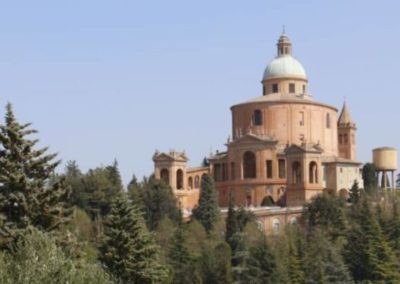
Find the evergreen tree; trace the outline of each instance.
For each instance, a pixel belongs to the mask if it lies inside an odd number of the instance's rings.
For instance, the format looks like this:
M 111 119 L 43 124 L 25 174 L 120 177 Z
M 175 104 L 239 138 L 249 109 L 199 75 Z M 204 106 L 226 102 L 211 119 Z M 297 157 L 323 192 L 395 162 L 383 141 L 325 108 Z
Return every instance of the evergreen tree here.
M 245 240 L 245 233 L 239 232 L 232 236 L 231 240 L 235 243 L 235 248 L 232 252 L 232 273 L 233 283 L 251 283 L 251 276 L 249 272 L 249 268 L 248 263 L 250 257 L 249 254 L 249 250 Z
M 216 244 L 212 241 L 207 241 L 203 246 L 201 255 L 200 259 L 201 273 L 202 283 L 211 283 L 220 284 L 231 283 L 231 266 L 230 262 L 231 256 L 229 245 L 224 242 L 221 242 Z
M 226 241 L 230 246 L 233 252 L 234 248 L 235 250 L 234 244 L 232 241 L 232 236 L 238 232 L 238 224 L 236 213 L 234 208 L 234 204 L 232 192 L 231 191 L 230 195 L 228 211 L 226 221 L 226 230 L 225 239 Z
M 366 198 L 353 210 L 359 210 L 358 214 L 352 214 L 356 217 L 352 221 L 352 227 L 347 234 L 347 242 L 345 246 L 345 258 L 349 268 L 353 276 L 356 281 L 379 281 L 389 283 L 396 283 L 400 281 L 397 264 L 393 253 L 383 235 L 375 215 L 372 211 Z
M 70 187 L 71 191 L 71 195 L 70 200 L 71 205 L 75 205 L 81 207 L 79 208 L 84 208 L 83 196 L 84 190 L 84 186 L 82 181 L 83 175 L 76 161 L 68 161 L 66 165 L 64 173 L 65 181 L 65 185 Z
M 148 228 L 152 230 L 156 229 L 158 225 L 163 218 L 167 217 L 176 222 L 179 222 L 181 215 L 180 209 L 177 206 L 177 202 L 175 197 L 172 191 L 171 187 L 166 184 L 161 180 L 157 180 L 152 176 L 148 181 L 144 181 L 143 187 L 139 188 L 140 192 L 140 200 L 143 204 L 142 207 Z M 135 204 L 138 202 L 134 202 Z
M 308 238 L 306 249 L 306 254 L 304 268 L 305 266 L 305 273 L 306 279 L 305 283 L 353 283 L 353 281 L 341 255 L 333 243 L 330 242 L 326 235 L 319 230 L 314 230 L 312 234 Z
M 388 220 L 386 228 L 387 228 L 387 233 L 388 239 L 392 248 L 394 249 L 399 260 L 400 258 L 400 206 L 399 201 L 397 196 L 393 198 L 392 203 L 392 214 L 390 219 Z
M 358 184 L 357 180 L 355 180 L 350 190 L 349 197 L 349 201 L 353 204 L 357 204 L 359 202 L 361 194 Z
M 343 235 L 345 228 L 345 202 L 340 198 L 324 193 L 324 194 L 316 196 L 310 203 L 306 204 L 304 208 L 303 217 L 306 221 L 307 226 L 310 232 L 311 231 L 318 228 L 323 230 L 328 233 L 331 238 L 335 239 L 339 236 Z
M 220 213 L 218 205 L 218 198 L 216 190 L 213 181 L 209 175 L 203 175 L 201 183 L 201 189 L 198 207 L 193 210 L 193 217 L 199 221 L 204 227 L 208 233 L 214 228 L 215 224 L 220 218 Z
M 146 228 L 144 221 L 137 208 L 129 204 L 127 200 L 121 197 L 116 199 L 112 204 L 110 213 L 106 218 L 104 224 L 104 236 L 100 248 L 100 259 L 109 271 L 124 283 L 161 283 L 165 280 L 167 275 L 166 268 L 160 264 L 159 248 L 155 243 L 151 235 Z
M 248 283 L 260 284 L 264 284 L 273 283 L 272 277 L 275 267 L 275 262 L 274 257 L 269 247 L 265 238 L 263 238 L 258 245 L 251 248 L 249 252 L 249 258 L 247 262 L 248 272 L 249 270 L 250 282 Z
M 367 163 L 363 166 L 362 171 L 362 175 L 364 186 L 366 193 L 370 194 L 374 192 L 376 190 L 378 181 L 375 172 L 375 168 L 373 164 L 371 163 Z
M 171 265 L 173 269 L 173 283 L 180 284 L 192 283 L 196 283 L 200 281 L 200 279 L 195 280 L 196 276 L 195 271 L 195 263 L 194 259 L 190 253 L 187 244 L 187 240 L 182 221 L 180 221 L 174 235 L 172 246 L 170 247 L 169 252 L 168 258 Z
M 133 175 L 132 178 L 127 187 L 128 195 L 129 198 L 132 202 L 134 204 L 140 208 L 143 209 L 143 201 L 141 197 L 141 193 L 142 187 L 141 183 L 140 183 L 135 175 Z
M 69 220 L 72 210 L 66 203 L 69 192 L 65 187 L 61 179 L 52 184 L 48 183 L 60 161 L 54 161 L 56 154 L 47 154 L 48 147 L 37 150 L 34 149 L 39 140 L 32 140 L 28 137 L 38 131 L 29 128 L 31 124 L 22 124 L 18 123 L 14 115 L 11 104 L 7 104 L 5 122 L 0 128 L 0 221 L 1 225 L 0 234 L 0 247 L 8 246 L 11 242 L 17 239 L 24 234 L 26 228 L 31 225 L 43 231 L 53 231 Z
M 305 277 L 304 270 L 302 264 L 302 259 L 301 254 L 302 252 L 297 245 L 298 245 L 298 242 L 294 239 L 300 236 L 294 236 L 292 235 L 296 233 L 292 231 L 288 238 L 288 256 L 286 262 L 287 263 L 288 275 L 289 283 L 297 284 L 298 283 L 304 283 Z

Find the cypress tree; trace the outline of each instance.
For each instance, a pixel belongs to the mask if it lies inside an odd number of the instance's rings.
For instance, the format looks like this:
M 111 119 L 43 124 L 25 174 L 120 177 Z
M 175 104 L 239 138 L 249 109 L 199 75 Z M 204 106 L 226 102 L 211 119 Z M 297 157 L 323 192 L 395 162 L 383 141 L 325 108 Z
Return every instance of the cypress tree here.
M 233 252 L 234 248 L 235 250 L 234 243 L 232 240 L 232 236 L 236 233 L 238 232 L 238 228 L 236 212 L 234 208 L 233 195 L 231 191 L 230 195 L 229 204 L 226 221 L 226 230 L 225 239 L 226 241 L 230 246 Z
M 362 175 L 364 187 L 365 191 L 370 194 L 374 192 L 376 190 L 377 186 L 377 178 L 375 172 L 375 168 L 373 164 L 371 163 L 367 163 L 363 166 L 362 171 Z
M 355 180 L 350 190 L 349 197 L 349 201 L 353 204 L 357 204 L 360 199 L 361 192 L 360 191 L 357 180 Z
M 100 253 L 99 258 L 109 271 L 124 283 L 161 283 L 166 279 L 167 275 L 166 268 L 160 264 L 160 249 L 155 243 L 151 235 L 146 228 L 144 220 L 139 211 L 135 206 L 129 204 L 125 198 L 119 197 L 112 203 L 110 213 L 106 218 L 104 222 L 104 234 L 102 242 L 99 249 Z
M 15 118 L 11 104 L 7 104 L 5 122 L 0 128 L 0 220 L 1 224 L 0 235 L 0 247 L 4 248 L 24 234 L 27 227 L 31 225 L 42 231 L 53 231 L 69 220 L 72 210 L 67 203 L 69 192 L 61 179 L 49 185 L 49 181 L 53 175 L 55 169 L 61 161 L 55 161 L 57 154 L 47 154 L 48 148 L 34 149 L 39 140 L 28 138 L 32 134 L 37 133 L 37 131 L 29 128 L 31 124 L 20 124 Z
M 199 221 L 203 225 L 205 229 L 208 233 L 213 229 L 216 223 L 220 219 L 220 214 L 218 204 L 218 198 L 216 190 L 213 181 L 209 175 L 204 175 L 202 178 L 200 195 L 198 207 L 193 210 L 193 217 Z

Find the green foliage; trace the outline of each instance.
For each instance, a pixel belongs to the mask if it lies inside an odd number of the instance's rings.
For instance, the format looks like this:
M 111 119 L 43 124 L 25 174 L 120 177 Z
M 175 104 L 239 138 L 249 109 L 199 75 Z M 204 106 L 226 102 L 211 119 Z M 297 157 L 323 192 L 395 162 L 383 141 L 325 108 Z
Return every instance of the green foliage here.
M 1 283 L 6 283 L 23 284 L 28 283 L 32 284 L 53 283 L 96 284 L 109 283 L 113 283 L 108 275 L 103 271 L 99 265 L 86 263 L 81 261 L 68 258 L 50 237 L 46 234 L 33 228 L 30 232 L 26 234 L 24 239 L 19 240 L 12 254 L 4 254 L 0 262 L 0 275 Z
M 304 262 L 306 283 L 353 283 L 353 281 L 341 255 L 338 248 L 330 242 L 328 237 L 319 229 L 313 231 L 311 235 L 308 238 L 306 248 L 306 254 Z
M 351 225 L 351 228 L 347 234 L 347 242 L 344 253 L 347 264 L 353 276 L 356 281 L 362 281 L 366 280 L 373 281 L 380 281 L 390 283 L 395 283 L 400 281 L 398 270 L 398 266 L 395 260 L 395 257 L 383 235 L 382 231 L 377 220 L 376 216 L 372 210 L 368 201 L 365 197 L 354 210 L 359 211 L 352 215 L 355 216 Z
M 345 209 L 346 203 L 340 198 L 324 193 L 313 198 L 311 202 L 305 205 L 303 213 L 303 217 L 306 222 L 308 229 L 311 231 L 315 229 L 321 229 L 325 231 L 331 238 L 335 239 L 340 236 L 344 234 L 345 226 L 346 222 L 345 217 Z
M 167 217 L 176 222 L 180 221 L 181 215 L 180 211 L 177 206 L 177 202 L 171 188 L 161 180 L 156 180 L 155 178 L 151 178 L 147 181 L 144 181 L 142 187 L 139 188 L 140 198 L 142 205 L 141 207 L 143 211 L 147 226 L 150 230 L 154 230 L 158 226 L 160 221 L 164 218 Z
M 349 197 L 349 201 L 353 204 L 357 204 L 359 201 L 361 197 L 361 192 L 359 188 L 357 180 L 355 180 L 350 190 Z
M 230 194 L 229 204 L 226 221 L 226 229 L 225 238 L 226 242 L 230 245 L 231 249 L 234 250 L 234 243 L 230 241 L 232 240 L 232 236 L 238 232 L 238 223 L 235 209 L 234 208 L 233 194 Z
M 0 222 L 1 226 L 0 233 L 0 247 L 3 248 L 7 247 L 14 241 L 22 237 L 25 233 L 27 226 L 33 226 L 44 231 L 53 231 L 59 228 L 63 224 L 67 222 L 72 211 L 70 207 L 66 204 L 69 192 L 64 185 L 62 180 L 49 184 L 50 180 L 53 176 L 55 168 L 59 165 L 59 161 L 54 161 L 56 154 L 46 154 L 48 149 L 44 148 L 37 150 L 34 149 L 38 141 L 29 139 L 30 135 L 38 132 L 29 128 L 31 124 L 22 124 L 18 123 L 13 113 L 12 107 L 9 103 L 8 105 L 4 124 L 0 126 Z
M 199 221 L 204 227 L 208 234 L 213 228 L 220 218 L 220 213 L 218 203 L 218 198 L 216 190 L 212 178 L 208 175 L 204 175 L 202 178 L 200 195 L 198 207 L 193 210 L 193 217 Z
M 362 176 L 364 185 L 364 189 L 366 193 L 371 194 L 375 192 L 377 187 L 377 183 L 378 181 L 375 172 L 375 168 L 373 164 L 371 163 L 367 163 L 363 166 L 362 171 Z
M 172 245 L 169 250 L 169 263 L 173 269 L 173 283 L 179 284 L 194 283 L 200 282 L 200 276 L 195 274 L 196 269 L 195 264 L 195 260 L 189 251 L 187 243 L 187 235 L 184 229 L 184 225 L 181 223 L 176 230 L 173 240 Z
M 104 234 L 100 249 L 100 259 L 110 272 L 118 278 L 124 283 L 159 283 L 166 279 L 167 275 L 167 270 L 160 262 L 160 249 L 156 244 L 146 227 L 142 216 L 137 208 L 129 204 L 127 200 L 121 197 L 116 199 L 112 204 L 110 213 L 106 218 L 104 224 Z
M 273 283 L 273 279 L 272 276 L 276 265 L 274 256 L 267 242 L 265 237 L 258 241 L 257 245 L 250 248 L 249 253 L 249 257 L 247 263 L 249 277 L 250 283 L 258 284 L 264 284 Z
M 212 242 L 207 242 L 203 245 L 202 254 L 200 259 L 201 273 L 202 283 L 208 283 L 223 284 L 231 282 L 231 266 L 230 262 L 231 256 L 231 252 L 228 244 L 222 242 L 215 244 Z

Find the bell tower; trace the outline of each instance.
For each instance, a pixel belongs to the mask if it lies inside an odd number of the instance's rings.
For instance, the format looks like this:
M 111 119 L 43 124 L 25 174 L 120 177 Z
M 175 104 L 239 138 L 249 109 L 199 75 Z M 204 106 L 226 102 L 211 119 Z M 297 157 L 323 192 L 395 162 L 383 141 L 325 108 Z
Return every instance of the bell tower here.
M 339 157 L 346 159 L 352 160 L 356 160 L 356 124 L 352 121 L 349 110 L 346 103 L 344 103 L 341 113 L 338 120 L 338 147 Z

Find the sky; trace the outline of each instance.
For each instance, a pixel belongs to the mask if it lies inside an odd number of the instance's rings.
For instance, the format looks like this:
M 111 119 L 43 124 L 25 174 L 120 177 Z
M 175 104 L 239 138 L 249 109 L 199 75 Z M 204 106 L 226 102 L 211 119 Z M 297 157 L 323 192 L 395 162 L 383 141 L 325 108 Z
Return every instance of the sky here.
M 151 175 L 153 168 L 152 156 L 156 150 L 165 151 L 172 149 L 186 152 L 190 160 L 188 166 L 196 166 L 213 150 L 222 150 L 231 130 L 230 106 L 260 95 L 262 91 L 261 80 L 264 69 L 276 54 L 276 43 L 284 25 L 292 41 L 294 56 L 301 61 L 308 75 L 310 91 L 316 100 L 341 108 L 345 99 L 358 128 L 357 137 L 358 159 L 363 162 L 371 161 L 373 148 L 384 146 L 399 147 L 400 135 L 397 124 L 400 120 L 400 92 L 396 85 L 399 81 L 400 52 L 400 1 L 315 0 L 253 1 L 220 0 L 186 1 L 83 0 L 57 1 L 0 1 L 0 117 L 3 122 L 6 102 L 12 102 L 18 121 L 33 123 L 43 146 L 49 146 L 52 152 L 57 152 L 63 163 L 58 170 L 62 172 L 66 161 L 76 159 L 82 171 L 111 163 L 117 158 L 124 183 L 128 183 L 133 174 L 139 177 Z

